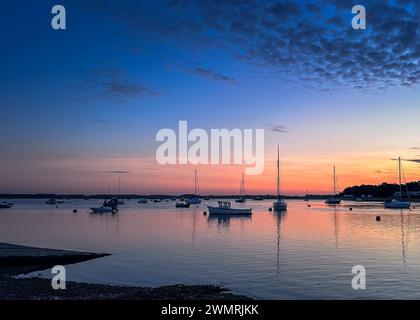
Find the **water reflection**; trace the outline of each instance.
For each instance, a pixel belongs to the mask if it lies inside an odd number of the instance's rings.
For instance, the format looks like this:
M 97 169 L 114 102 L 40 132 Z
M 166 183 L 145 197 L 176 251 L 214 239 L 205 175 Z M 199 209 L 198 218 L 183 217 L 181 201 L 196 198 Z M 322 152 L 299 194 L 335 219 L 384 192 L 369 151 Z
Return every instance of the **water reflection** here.
M 243 230 L 244 224 L 245 222 L 253 220 L 252 219 L 252 215 L 246 214 L 248 215 L 209 215 L 208 220 L 209 225 L 215 225 L 219 228 L 220 227 L 227 229 L 229 229 L 231 225 L 231 222 L 236 221 L 240 223 L 241 227 L 241 231 L 243 234 L 244 228 Z
M 420 209 L 394 211 L 384 210 L 383 206 L 345 202 L 343 206 L 327 207 L 320 201 L 311 201 L 311 208 L 303 201 L 288 201 L 288 212 L 268 212 L 272 201 L 252 202 L 246 203 L 253 208 L 253 216 L 224 216 L 204 215 L 205 206 L 175 209 L 173 203 L 127 204 L 116 214 L 88 215 L 88 208 L 97 203 L 90 201 L 62 205 L 57 208 L 46 207 L 44 202 L 15 201 L 15 209 L 0 212 L 0 241 L 26 245 L 84 251 L 113 253 L 108 257 L 68 266 L 68 274 L 71 280 L 101 283 L 154 286 L 181 283 L 221 283 L 237 292 L 257 298 L 359 298 L 361 294 L 365 298 L 420 298 L 420 279 L 417 274 L 420 267 L 420 252 L 416 249 L 420 244 Z M 369 287 L 363 292 L 350 290 L 349 269 L 356 264 L 364 265 L 369 271 Z M 71 213 L 76 206 L 79 214 Z M 382 217 L 381 221 L 376 221 L 377 214 Z
M 286 211 L 275 211 L 274 210 L 273 215 L 276 221 L 276 236 L 277 234 L 276 241 L 276 246 L 277 250 L 276 255 L 276 271 L 277 275 L 278 275 L 280 267 L 280 248 L 281 230 L 281 226 L 282 222 L 286 219 L 287 213 Z

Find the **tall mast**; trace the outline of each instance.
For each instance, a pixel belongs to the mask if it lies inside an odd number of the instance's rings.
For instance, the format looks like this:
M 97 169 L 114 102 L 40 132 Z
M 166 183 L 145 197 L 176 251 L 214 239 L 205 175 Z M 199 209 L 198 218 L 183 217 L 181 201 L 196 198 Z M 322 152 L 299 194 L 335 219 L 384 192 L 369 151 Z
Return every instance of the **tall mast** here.
M 333 175 L 334 183 L 334 187 L 333 194 L 334 192 L 333 196 L 337 195 L 336 194 L 336 176 L 335 165 L 333 168 Z
M 280 197 L 280 193 L 279 180 L 279 144 L 278 147 L 278 151 L 277 166 L 277 199 L 281 198 Z
M 194 185 L 194 195 L 197 195 L 197 170 L 195 169 Z
M 245 192 L 244 181 L 244 173 L 242 173 L 242 178 L 240 186 L 240 193 L 241 197 Z
M 399 176 L 399 183 L 400 197 L 400 201 L 402 198 L 402 189 L 401 174 L 401 159 L 399 156 L 398 160 Z
M 243 195 L 245 195 L 245 186 L 244 173 L 242 173 L 242 180 L 243 184 L 242 182 Z

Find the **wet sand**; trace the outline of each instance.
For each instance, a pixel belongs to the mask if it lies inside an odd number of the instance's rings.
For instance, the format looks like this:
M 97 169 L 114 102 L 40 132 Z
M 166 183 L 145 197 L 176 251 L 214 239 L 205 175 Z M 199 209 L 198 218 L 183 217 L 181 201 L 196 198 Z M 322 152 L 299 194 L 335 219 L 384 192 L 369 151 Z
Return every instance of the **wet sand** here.
M 116 286 L 82 283 L 67 281 L 65 290 L 54 290 L 51 286 L 51 280 L 37 277 L 31 278 L 15 278 L 14 276 L 40 270 L 44 270 L 57 265 L 63 265 L 81 262 L 110 255 L 105 253 L 90 253 L 40 248 L 0 243 L 0 299 L 5 300 L 9 299 L 16 300 L 104 300 L 112 299 L 129 300 L 165 300 L 182 299 L 211 300 L 250 299 L 245 296 L 233 295 L 226 288 L 210 285 L 182 285 L 164 286 L 156 288 Z

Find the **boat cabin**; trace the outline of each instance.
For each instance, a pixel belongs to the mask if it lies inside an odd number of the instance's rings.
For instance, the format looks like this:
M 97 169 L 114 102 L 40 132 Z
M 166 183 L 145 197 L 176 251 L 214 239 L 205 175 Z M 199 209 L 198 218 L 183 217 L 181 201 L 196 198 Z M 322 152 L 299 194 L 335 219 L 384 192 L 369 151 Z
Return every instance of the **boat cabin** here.
M 229 208 L 231 207 L 231 203 L 228 201 L 218 201 L 218 207 L 221 208 Z

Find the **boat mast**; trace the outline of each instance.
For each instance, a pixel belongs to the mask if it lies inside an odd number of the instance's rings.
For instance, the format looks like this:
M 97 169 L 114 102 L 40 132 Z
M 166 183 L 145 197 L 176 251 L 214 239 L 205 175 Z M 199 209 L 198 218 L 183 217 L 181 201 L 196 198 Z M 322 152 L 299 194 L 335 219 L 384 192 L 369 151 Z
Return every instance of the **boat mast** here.
M 194 185 L 194 195 L 197 195 L 197 170 L 195 169 Z
M 278 147 L 278 151 L 277 166 L 277 198 L 279 201 L 280 197 L 280 193 L 279 180 L 279 144 Z
M 243 196 L 245 192 L 244 181 L 244 173 L 242 173 L 242 179 L 240 187 L 240 195 Z
M 399 183 L 400 197 L 399 197 L 401 201 L 402 197 L 402 189 L 401 174 L 401 159 L 399 156 L 398 160 L 399 176 Z
M 334 165 L 333 167 L 333 171 L 334 187 L 333 194 L 334 192 L 333 196 L 337 195 L 336 194 L 336 170 Z

